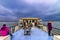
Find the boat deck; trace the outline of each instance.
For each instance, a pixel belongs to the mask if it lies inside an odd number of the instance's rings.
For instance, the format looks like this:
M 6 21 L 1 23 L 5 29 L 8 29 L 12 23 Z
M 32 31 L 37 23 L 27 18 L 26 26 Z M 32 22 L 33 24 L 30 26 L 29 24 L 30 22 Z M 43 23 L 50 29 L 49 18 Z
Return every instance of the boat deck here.
M 24 31 L 25 30 L 21 29 L 13 34 L 13 36 L 12 40 L 53 40 L 53 37 L 48 35 L 48 33 L 43 31 L 44 30 L 42 30 L 38 28 L 31 28 L 31 35 L 30 36 L 26 36 L 24 35 Z

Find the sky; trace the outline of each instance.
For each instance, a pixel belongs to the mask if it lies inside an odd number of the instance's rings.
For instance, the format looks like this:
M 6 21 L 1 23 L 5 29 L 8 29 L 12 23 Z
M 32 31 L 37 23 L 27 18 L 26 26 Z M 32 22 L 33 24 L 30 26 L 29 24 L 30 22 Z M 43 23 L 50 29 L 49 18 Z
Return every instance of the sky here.
M 10 20 L 15 21 L 16 21 L 23 17 L 35 17 L 42 18 L 44 20 L 48 20 L 52 19 L 53 20 L 57 20 L 58 19 L 59 21 L 60 15 L 60 0 L 0 0 L 0 21 L 3 21 L 1 20 L 6 21 L 4 20 L 12 21 Z M 49 17 L 50 17 L 50 18 L 49 19 Z

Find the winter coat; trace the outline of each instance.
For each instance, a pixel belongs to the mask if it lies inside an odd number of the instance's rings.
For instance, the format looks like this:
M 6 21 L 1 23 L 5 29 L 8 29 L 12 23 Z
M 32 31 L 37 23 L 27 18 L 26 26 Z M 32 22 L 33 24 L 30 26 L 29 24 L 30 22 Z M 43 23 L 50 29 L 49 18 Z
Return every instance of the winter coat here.
M 48 23 L 48 30 L 52 30 L 52 24 L 50 23 Z
M 8 35 L 10 31 L 8 27 L 2 27 L 0 31 L 0 35 L 3 36 L 4 36 Z

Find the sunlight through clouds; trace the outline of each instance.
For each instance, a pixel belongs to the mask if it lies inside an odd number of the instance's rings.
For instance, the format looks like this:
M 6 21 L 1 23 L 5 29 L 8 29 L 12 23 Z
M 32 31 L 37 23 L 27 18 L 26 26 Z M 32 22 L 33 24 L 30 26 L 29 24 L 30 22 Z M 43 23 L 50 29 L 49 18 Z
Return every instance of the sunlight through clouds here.
M 32 4 L 36 4 L 37 3 L 38 4 L 43 3 L 50 4 L 54 4 L 59 0 L 22 0 L 25 1 L 27 3 Z
M 11 14 L 15 14 L 12 12 L 14 11 L 7 8 L 3 7 L 5 6 L 0 5 L 0 13 L 7 13 L 7 12 Z

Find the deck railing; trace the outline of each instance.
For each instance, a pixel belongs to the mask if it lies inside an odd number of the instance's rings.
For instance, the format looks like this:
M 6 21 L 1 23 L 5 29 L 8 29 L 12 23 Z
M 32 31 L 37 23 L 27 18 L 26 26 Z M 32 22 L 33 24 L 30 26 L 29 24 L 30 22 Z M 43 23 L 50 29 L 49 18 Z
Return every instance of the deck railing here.
M 60 35 L 60 29 L 58 28 L 52 27 L 52 34 L 55 35 Z M 46 28 L 47 28 L 47 25 L 43 24 Z
M 52 27 L 52 33 L 53 33 L 53 35 L 60 35 L 60 29 L 59 28 Z M 17 29 L 17 30 L 15 29 L 16 28 L 16 26 L 12 26 L 10 28 L 11 29 L 11 33 L 17 32 L 16 31 L 20 29 Z M 49 31 L 47 29 L 47 25 L 45 25 L 43 24 L 45 28 L 45 30 Z M 19 27 L 18 27 L 19 28 Z M 16 31 L 15 30 L 16 30 Z
M 52 31 L 54 35 L 60 35 L 60 29 L 58 28 L 53 27 Z

